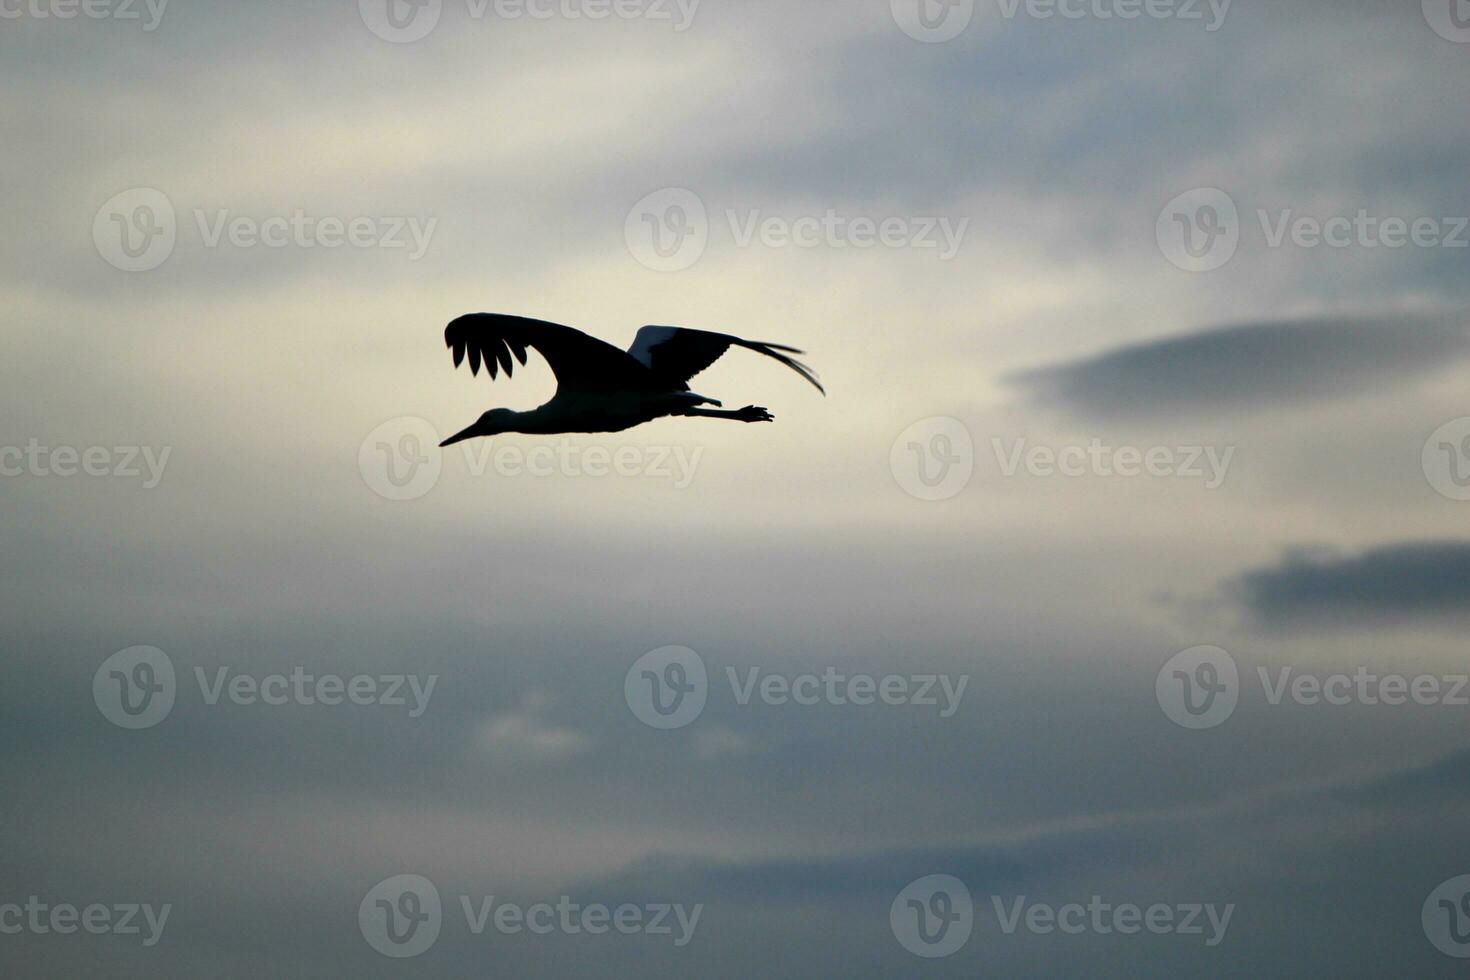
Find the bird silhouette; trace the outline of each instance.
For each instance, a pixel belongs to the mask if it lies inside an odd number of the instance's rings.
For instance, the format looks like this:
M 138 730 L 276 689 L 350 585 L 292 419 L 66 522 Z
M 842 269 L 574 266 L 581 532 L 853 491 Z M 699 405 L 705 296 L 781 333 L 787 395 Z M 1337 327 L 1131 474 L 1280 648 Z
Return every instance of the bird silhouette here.
M 736 345 L 768 356 L 794 370 L 825 395 L 825 390 L 812 369 L 788 355 L 804 352 L 782 345 L 744 340 L 730 335 L 680 327 L 648 326 L 641 328 L 628 352 L 567 326 L 519 316 L 479 313 L 458 317 L 445 328 L 446 345 L 452 349 L 456 368 L 468 357 L 472 374 L 478 375 L 482 363 L 493 380 L 502 368 L 509 378 L 516 360 L 526 365 L 528 348 L 540 353 L 557 377 L 557 392 L 549 402 L 527 413 L 500 408 L 485 412 L 474 424 L 441 443 L 442 448 L 470 439 L 507 433 L 548 434 L 617 432 L 666 416 L 717 418 L 749 423 L 773 421 L 768 409 L 752 405 L 735 411 L 721 411 L 722 402 L 690 391 L 688 382 Z

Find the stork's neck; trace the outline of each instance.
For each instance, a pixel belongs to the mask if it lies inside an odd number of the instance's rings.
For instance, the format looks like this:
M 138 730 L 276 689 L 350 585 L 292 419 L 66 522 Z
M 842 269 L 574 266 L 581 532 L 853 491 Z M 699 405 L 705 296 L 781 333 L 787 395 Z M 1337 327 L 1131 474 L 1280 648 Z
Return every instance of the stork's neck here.
M 526 434 L 556 434 L 566 430 L 561 427 L 565 420 L 565 414 L 552 401 L 533 410 L 514 413 L 515 417 L 508 431 Z

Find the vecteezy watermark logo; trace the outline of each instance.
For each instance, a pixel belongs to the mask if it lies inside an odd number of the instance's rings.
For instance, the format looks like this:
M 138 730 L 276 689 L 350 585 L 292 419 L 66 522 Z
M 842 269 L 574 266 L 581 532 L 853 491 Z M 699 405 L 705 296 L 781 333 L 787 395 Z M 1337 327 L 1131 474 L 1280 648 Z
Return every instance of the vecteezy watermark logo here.
M 750 248 L 755 242 L 768 249 L 796 248 L 867 249 L 878 247 L 893 249 L 937 250 L 939 261 L 951 261 L 959 252 L 970 224 L 968 216 L 955 221 L 943 216 L 851 215 L 829 208 L 822 213 L 795 216 L 767 215 L 760 209 L 751 209 L 742 214 L 734 209 L 727 209 L 725 214 L 734 243 L 739 248 Z
M 1094 894 L 1086 904 L 1074 902 L 1056 906 L 1039 902 L 1030 902 L 1026 896 L 1018 896 L 1009 904 L 999 896 L 991 896 L 991 903 L 1002 932 L 1012 936 L 1024 925 L 1027 932 L 1037 935 L 1049 935 L 1059 932 L 1066 935 L 1081 935 L 1089 932 L 1098 935 L 1135 935 L 1146 931 L 1152 935 L 1205 936 L 1205 947 L 1215 948 L 1224 941 L 1236 907 L 1232 902 L 1219 907 L 1214 903 L 1151 904 L 1145 907 L 1132 903 L 1113 904 Z
M 416 720 L 426 712 L 439 678 L 435 673 L 423 676 L 396 674 L 369 675 L 361 674 L 348 678 L 334 674 L 311 674 L 299 665 L 289 674 L 275 673 L 260 677 L 232 671 L 229 667 L 216 668 L 212 679 L 203 667 L 194 667 L 194 674 L 204 703 L 214 707 L 224 699 L 237 706 L 264 705 L 274 707 L 291 705 L 336 707 L 344 704 L 409 708 L 407 716 Z
M 1159 672 L 1156 679 L 1156 698 L 1165 715 L 1175 724 L 1188 729 L 1198 730 L 1214 728 L 1224 723 L 1235 711 L 1240 695 L 1240 681 L 1238 668 L 1233 658 L 1223 649 L 1213 646 L 1198 646 L 1180 652 L 1170 659 Z
M 896 23 L 909 37 L 924 43 L 943 43 L 954 39 L 965 31 L 973 19 L 976 5 L 975 0 L 891 0 L 892 15 Z
M 1431 487 L 1443 496 L 1456 501 L 1470 501 L 1470 418 L 1460 418 L 1444 424 L 1427 439 L 1422 452 L 1422 469 Z
M 1302 249 L 1325 247 L 1338 250 L 1353 248 L 1370 250 L 1382 248 L 1394 250 L 1406 247 L 1459 249 L 1470 248 L 1470 217 L 1408 217 L 1375 215 L 1362 207 L 1354 216 L 1335 215 L 1324 218 L 1299 214 L 1288 208 L 1273 213 L 1265 209 L 1257 209 L 1257 216 L 1267 248 L 1276 249 L 1289 245 Z
M 676 491 L 686 489 L 693 483 L 704 453 L 704 447 L 662 446 L 621 446 L 612 448 L 601 445 L 579 445 L 564 437 L 554 445 L 542 443 L 527 448 L 484 441 L 478 445 L 464 444 L 463 451 L 467 469 L 471 476 L 481 477 L 491 470 L 501 478 L 531 477 L 536 478 L 563 477 L 569 479 L 619 477 L 669 480 Z
M 1024 469 L 1028 475 L 1038 478 L 1058 476 L 1066 478 L 1137 478 L 1145 476 L 1164 479 L 1198 479 L 1208 491 L 1218 489 L 1225 481 L 1237 448 L 1194 445 L 1138 447 L 1107 445 L 1100 439 L 1092 439 L 1088 445 L 1074 444 L 1058 448 L 1028 445 L 1027 439 L 1017 439 L 1008 449 L 1001 438 L 992 439 L 992 448 L 1002 475 L 1007 478 L 1014 478 Z
M 1027 18 L 1040 21 L 1059 19 L 1070 21 L 1090 20 L 1175 20 L 1183 22 L 1206 22 L 1205 30 L 1212 34 L 1223 27 L 1234 0 L 995 0 L 1000 16 L 1011 22 L 1024 14 Z M 913 39 L 927 43 L 942 43 L 956 38 L 967 29 L 974 16 L 976 0 L 891 0 L 892 15 L 899 27 Z
M 213 707 L 225 702 L 244 707 L 259 705 L 274 707 L 289 705 L 334 707 L 342 704 L 407 708 L 409 718 L 420 718 L 427 710 L 439 677 L 397 674 L 343 676 L 334 674 L 311 674 L 299 665 L 290 672 L 255 676 L 219 666 L 211 673 L 196 665 L 194 674 L 203 704 Z M 156 647 L 139 646 L 120 651 L 105 660 L 93 677 L 93 697 L 101 714 L 119 727 L 136 730 L 155 726 L 171 713 L 178 693 L 176 673 L 170 658 Z
M 172 903 L 165 903 L 156 908 L 150 903 L 89 904 L 82 907 L 68 903 L 48 903 L 33 895 L 24 903 L 0 903 L 0 935 L 15 935 L 26 932 L 36 935 L 59 934 L 73 934 L 80 930 L 92 935 L 143 936 L 142 946 L 152 948 L 159 942 L 172 909 Z
M 867 674 L 849 674 L 828 666 L 821 674 L 809 673 L 792 676 L 771 672 L 763 673 L 760 667 L 747 669 L 743 682 L 736 668 L 728 666 L 725 671 L 737 705 L 746 706 L 756 699 L 769 706 L 797 705 L 868 706 L 880 703 L 892 706 L 908 705 L 939 708 L 939 718 L 950 718 L 958 711 L 969 680 L 969 675 L 960 675 L 957 679 L 946 674 L 885 675 L 880 678 Z
M 371 889 L 360 903 L 358 917 L 360 930 L 368 943 L 380 954 L 394 958 L 410 958 L 424 953 L 436 942 L 442 927 L 442 908 L 439 892 L 432 882 L 420 875 L 404 874 L 386 879 Z
M 395 43 L 411 43 L 422 39 L 434 30 L 442 14 L 442 0 L 359 0 L 359 10 L 363 21 L 370 31 L 383 40 Z
M 25 18 L 37 20 L 70 20 L 80 16 L 93 20 L 142 21 L 145 9 L 149 19 L 141 25 L 144 32 L 152 32 L 159 26 L 170 0 L 0 0 L 0 20 L 17 20 Z
M 893 249 L 936 250 L 941 262 L 957 256 L 971 221 L 967 217 L 954 222 L 949 217 L 847 214 L 831 207 L 819 214 L 769 215 L 759 208 L 746 210 L 726 209 L 724 214 L 732 243 L 742 250 L 758 245 L 768 249 L 869 249 L 879 247 Z M 712 228 L 705 204 L 698 194 L 684 188 L 670 188 L 648 195 L 634 206 L 625 220 L 625 240 L 634 259 L 654 271 L 675 272 L 690 268 L 705 254 Z
M 420 418 L 406 416 L 390 420 L 377 427 L 365 438 L 359 449 L 358 461 L 360 473 L 368 487 L 380 496 L 392 501 L 410 501 L 424 497 L 438 484 L 442 471 L 442 453 L 438 446 L 441 438 L 432 424 Z
M 631 253 L 639 263 L 652 270 L 660 272 L 676 272 L 686 270 L 698 262 L 707 248 L 709 236 L 709 221 L 704 201 L 694 192 L 684 188 L 668 188 L 649 194 L 633 206 L 625 221 L 625 241 Z
M 1223 267 L 1235 256 L 1240 241 L 1241 228 L 1238 210 L 1231 196 L 1218 188 L 1201 188 L 1179 195 L 1160 212 L 1156 224 L 1156 238 L 1163 255 L 1178 268 L 1192 272 L 1209 272 Z
M 1339 673 L 1324 675 L 1297 672 L 1290 666 L 1276 668 L 1274 680 L 1271 669 L 1263 666 L 1256 669 L 1268 705 L 1278 706 L 1288 697 L 1293 703 L 1305 706 L 1384 705 L 1393 706 L 1404 705 L 1462 707 L 1470 706 L 1470 675 L 1419 675 L 1411 678 L 1400 674 L 1379 675 L 1360 665 L 1353 674 Z
M 458 902 L 469 934 L 480 937 L 491 927 L 500 934 L 516 935 L 528 932 L 538 937 L 558 933 L 565 935 L 603 935 L 614 931 L 621 935 L 669 936 L 680 949 L 691 942 L 704 908 L 702 903 L 687 907 L 680 903 L 623 904 L 613 907 L 600 903 L 581 904 L 565 894 L 553 902 L 539 902 L 528 906 L 500 901 L 494 896 L 459 895 Z M 445 919 L 438 889 L 426 877 L 405 874 L 384 880 L 367 893 L 359 907 L 359 926 L 366 941 L 381 954 L 395 958 L 409 958 L 426 952 L 438 939 Z
M 728 665 L 724 671 L 735 704 L 745 708 L 756 702 L 772 707 L 855 706 L 885 705 L 936 708 L 941 719 L 952 718 L 959 710 L 969 679 L 969 675 L 927 674 L 890 675 L 850 674 L 832 665 L 820 671 L 792 675 L 766 671 L 757 665 L 743 671 Z M 687 647 L 665 647 L 642 656 L 625 675 L 624 694 L 635 717 L 652 727 L 664 729 L 682 728 L 693 722 L 704 709 L 709 691 L 707 669 L 701 657 Z
M 624 445 L 613 447 L 598 444 L 580 445 L 564 437 L 554 444 L 542 443 L 526 447 L 484 440 L 464 443 L 460 449 L 469 475 L 478 479 L 491 474 L 504 479 L 529 478 L 601 479 L 611 477 L 668 480 L 676 491 L 692 486 L 704 454 L 704 447 Z M 358 468 L 368 488 L 392 502 L 418 500 L 433 490 L 441 478 L 444 455 L 436 428 L 418 417 L 401 417 L 380 425 L 359 445 Z
M 1023 11 L 1030 19 L 1049 20 L 1059 17 L 1066 20 L 1133 20 L 1144 18 L 1153 20 L 1204 21 L 1209 16 L 1205 29 L 1209 33 L 1218 32 L 1225 22 L 1234 0 L 997 0 L 1003 17 L 1012 21 Z
M 94 218 L 93 239 L 99 254 L 112 266 L 124 272 L 143 272 L 156 269 L 170 257 L 177 242 L 177 222 L 173 204 L 165 194 L 153 188 L 134 188 L 120 192 L 103 204 Z
M 639 658 L 627 672 L 624 685 L 625 699 L 631 711 L 641 722 L 655 729 L 668 730 L 683 728 L 694 722 L 704 710 L 708 694 L 708 675 L 702 658 L 693 650 L 680 646 L 667 646 L 648 653 Z
M 626 21 L 637 20 L 672 23 L 675 33 L 683 33 L 692 26 L 701 0 L 465 0 L 466 13 L 471 20 L 481 21 L 492 15 L 499 21 L 548 21 L 553 19 L 599 21 L 615 18 Z M 409 43 L 423 39 L 438 26 L 443 6 L 442 0 L 359 0 L 359 9 L 364 23 L 378 37 L 393 43 Z
M 1470 875 L 1462 875 L 1444 882 L 1432 891 L 1422 906 L 1421 921 L 1427 938 L 1442 953 L 1453 958 L 1470 958 Z
M 1362 665 L 1351 673 L 1340 672 L 1328 674 L 1301 672 L 1291 666 L 1258 666 L 1255 671 L 1266 706 L 1276 707 L 1289 703 L 1305 707 L 1375 706 L 1470 707 L 1470 675 L 1460 674 L 1407 676 L 1393 673 L 1379 674 Z M 1234 660 L 1224 650 L 1209 646 L 1192 648 L 1175 656 L 1159 673 L 1155 686 L 1159 704 L 1170 719 L 1183 727 L 1197 729 L 1215 728 L 1230 718 L 1245 690 Z
M 973 930 L 974 912 L 971 894 L 963 882 L 949 875 L 935 874 L 918 879 L 904 888 L 893 901 L 890 908 L 890 923 L 894 936 L 905 949 L 920 957 L 934 959 L 953 955 L 966 945 Z
M 175 670 L 170 659 L 163 651 L 151 646 L 136 646 L 118 652 L 107 658 L 95 673 L 93 681 L 93 698 L 100 712 L 109 721 L 123 729 L 137 730 L 153 727 L 166 718 L 174 705 L 177 687 Z
M 641 20 L 670 23 L 675 33 L 683 33 L 693 25 L 701 0 L 466 0 L 470 18 L 481 21 L 490 12 L 499 20 L 512 21 L 524 19 L 546 21 L 555 19 L 600 21 L 615 18 L 626 21 Z
M 1059 906 L 1029 900 L 1024 894 L 1008 899 L 992 894 L 989 900 L 1000 932 L 1008 937 L 1022 930 L 1035 935 L 1137 935 L 1142 933 L 1203 937 L 1206 947 L 1217 947 L 1225 940 L 1236 906 L 1232 904 L 1190 903 L 1138 905 L 1130 902 L 1112 903 L 1095 894 L 1086 902 L 1070 902 Z M 895 936 L 906 949 L 920 957 L 937 958 L 957 953 L 971 936 L 976 917 L 971 895 L 964 883 L 948 875 L 930 875 L 907 886 L 892 903 L 889 916 Z
M 406 250 L 410 261 L 419 261 L 428 250 L 439 221 L 434 217 L 422 222 L 417 216 L 315 216 L 299 208 L 288 215 L 258 217 L 234 214 L 228 209 L 193 208 L 192 213 L 202 247 L 213 250 L 228 246 L 239 250 L 263 247 L 276 250 L 293 247 L 305 250 L 349 248 L 356 249 Z M 94 244 L 106 262 L 125 272 L 146 272 L 160 267 L 172 254 L 178 241 L 179 225 L 172 202 L 161 192 L 151 188 L 134 188 L 114 196 L 98 210 L 93 227 Z
M 1264 246 L 1271 250 L 1289 247 L 1308 250 L 1325 247 L 1330 249 L 1397 250 L 1406 247 L 1456 249 L 1470 248 L 1470 216 L 1379 216 L 1362 207 L 1356 213 L 1319 216 L 1300 214 L 1290 208 L 1273 211 L 1259 207 L 1255 212 Z M 1187 192 L 1171 202 L 1160 214 L 1156 229 L 1160 248 L 1169 261 L 1186 271 L 1207 272 L 1223 267 L 1236 254 L 1244 229 L 1235 201 L 1222 190 L 1207 188 Z
M 70 478 L 81 474 L 91 477 L 143 478 L 143 489 L 155 489 L 160 484 L 173 447 L 122 446 L 110 447 L 43 446 L 34 438 L 30 438 L 25 446 L 0 446 L 0 477 Z M 147 472 L 138 466 L 141 461 Z
M 1470 44 L 1470 0 L 1423 0 L 1424 16 L 1433 30 L 1443 38 L 1457 43 Z
M 897 437 L 890 450 L 890 469 L 900 488 L 917 499 L 933 502 L 953 499 L 968 486 L 973 476 L 975 461 L 974 443 L 970 432 L 963 422 L 950 417 L 933 417 L 916 422 Z

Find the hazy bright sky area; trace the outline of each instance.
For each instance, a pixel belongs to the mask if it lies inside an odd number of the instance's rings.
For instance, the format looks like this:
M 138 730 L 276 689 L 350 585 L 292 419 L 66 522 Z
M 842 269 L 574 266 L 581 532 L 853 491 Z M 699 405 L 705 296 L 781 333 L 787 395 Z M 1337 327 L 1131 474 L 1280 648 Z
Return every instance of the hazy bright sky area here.
M 1470 695 L 1465 634 L 1470 597 L 1470 5 L 1462 0 L 946 0 L 304 0 L 294 3 L 0 0 L 0 334 L 0 650 L 0 972 L 9 977 L 821 977 L 1462 976 L 1470 945 Z M 804 348 L 829 397 L 771 361 L 737 349 L 692 385 L 729 407 L 768 406 L 774 424 L 667 418 L 615 436 L 509 436 L 435 449 L 490 407 L 534 408 L 555 390 L 544 360 L 496 381 L 454 369 L 443 325 L 482 309 L 556 320 L 626 348 L 642 324 L 679 324 Z

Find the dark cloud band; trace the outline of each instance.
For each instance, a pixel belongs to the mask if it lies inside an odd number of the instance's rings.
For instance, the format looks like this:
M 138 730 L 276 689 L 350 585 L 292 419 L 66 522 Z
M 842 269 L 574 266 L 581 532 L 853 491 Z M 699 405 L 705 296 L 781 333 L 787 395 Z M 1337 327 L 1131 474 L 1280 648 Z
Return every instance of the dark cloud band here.
M 1378 387 L 1428 373 L 1470 354 L 1470 335 L 1462 318 L 1405 315 L 1367 319 L 1335 318 L 1239 325 L 1118 348 L 1083 360 L 1043 368 L 1014 377 L 1039 401 L 1052 402 L 1088 416 L 1148 416 L 1179 412 L 1239 412 L 1261 407 L 1313 400 L 1352 397 L 1367 387 Z

